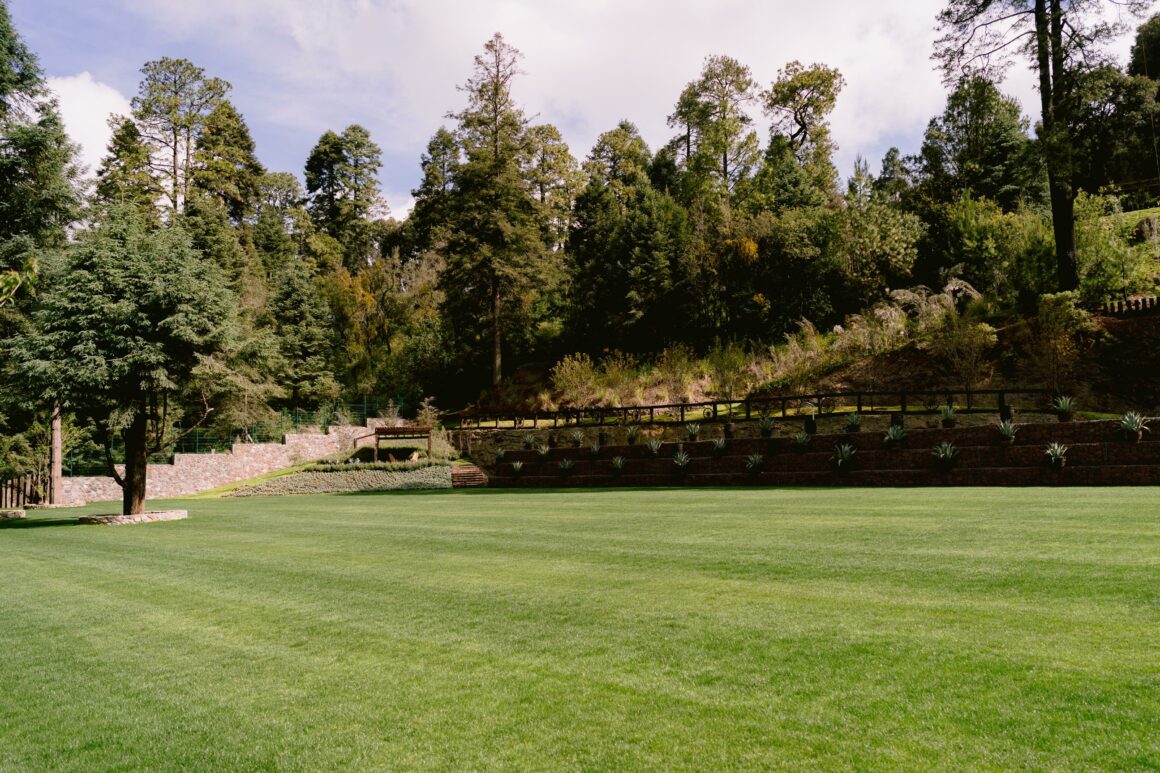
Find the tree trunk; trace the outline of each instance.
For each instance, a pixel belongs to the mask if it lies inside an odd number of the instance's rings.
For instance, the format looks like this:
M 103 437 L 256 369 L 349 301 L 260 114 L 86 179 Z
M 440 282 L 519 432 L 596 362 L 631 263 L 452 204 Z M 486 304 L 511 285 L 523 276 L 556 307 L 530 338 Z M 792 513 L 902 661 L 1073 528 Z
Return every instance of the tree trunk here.
M 1049 188 L 1057 262 L 1057 282 L 1060 290 L 1075 290 L 1078 286 L 1078 268 L 1075 248 L 1074 193 L 1072 182 L 1072 152 L 1065 83 L 1066 77 L 1063 47 L 1063 21 L 1060 0 L 1035 0 L 1036 53 L 1042 116 L 1042 140 L 1049 181 Z
M 61 499 L 63 484 L 63 442 L 61 408 L 59 402 L 54 403 L 51 419 L 50 450 L 50 479 L 49 504 L 59 504 Z
M 147 460 L 148 456 L 147 443 L 147 416 L 143 408 L 139 407 L 129 427 L 123 433 L 125 444 L 125 473 L 123 477 L 123 515 L 136 515 L 144 512 L 146 492 Z
M 501 313 L 501 297 L 498 280 L 493 285 L 492 301 L 493 317 L 493 386 L 499 386 L 502 381 L 502 336 Z

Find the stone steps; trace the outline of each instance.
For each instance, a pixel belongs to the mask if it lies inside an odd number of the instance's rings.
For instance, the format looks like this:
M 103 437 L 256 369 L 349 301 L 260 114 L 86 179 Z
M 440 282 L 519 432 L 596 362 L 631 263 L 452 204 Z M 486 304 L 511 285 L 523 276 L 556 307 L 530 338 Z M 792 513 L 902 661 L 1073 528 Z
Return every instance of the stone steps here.
M 480 467 L 470 464 L 453 465 L 451 469 L 452 483 L 452 488 L 470 488 L 487 487 L 489 484 L 489 479 L 487 475 Z

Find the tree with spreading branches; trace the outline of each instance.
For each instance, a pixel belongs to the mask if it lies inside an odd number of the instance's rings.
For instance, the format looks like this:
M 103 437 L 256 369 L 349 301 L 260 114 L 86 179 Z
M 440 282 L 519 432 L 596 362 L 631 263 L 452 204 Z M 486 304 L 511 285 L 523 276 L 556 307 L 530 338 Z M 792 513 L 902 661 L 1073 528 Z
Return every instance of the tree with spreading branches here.
M 1039 136 L 1048 173 L 1048 182 L 1056 246 L 1057 280 L 1061 290 L 1074 290 L 1079 283 L 1074 220 L 1075 188 L 1075 119 L 1077 114 L 1079 85 L 1083 73 L 1106 62 L 1103 44 L 1123 31 L 1122 25 L 1109 20 L 1107 10 L 1140 16 L 1151 4 L 1150 0 L 949 0 L 938 16 L 939 37 L 934 54 L 948 83 L 958 82 L 966 75 L 977 74 L 990 78 L 1000 74 L 1020 55 L 1028 60 L 1037 74 L 1040 99 Z

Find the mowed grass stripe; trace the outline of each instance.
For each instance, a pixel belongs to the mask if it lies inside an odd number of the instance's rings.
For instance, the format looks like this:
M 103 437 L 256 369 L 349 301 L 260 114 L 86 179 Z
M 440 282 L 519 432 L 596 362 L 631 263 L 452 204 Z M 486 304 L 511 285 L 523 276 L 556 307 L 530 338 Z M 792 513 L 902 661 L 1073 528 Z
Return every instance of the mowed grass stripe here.
M 1160 530 L 1150 490 L 1111 491 L 652 491 L 495 494 L 484 492 L 189 502 L 189 522 L 118 529 L 56 527 L 0 529 L 3 628 L 0 637 L 6 656 L 1 764 L 9 768 L 317 769 L 355 766 L 408 768 L 837 767 L 1130 767 L 1157 764 L 1157 589 Z

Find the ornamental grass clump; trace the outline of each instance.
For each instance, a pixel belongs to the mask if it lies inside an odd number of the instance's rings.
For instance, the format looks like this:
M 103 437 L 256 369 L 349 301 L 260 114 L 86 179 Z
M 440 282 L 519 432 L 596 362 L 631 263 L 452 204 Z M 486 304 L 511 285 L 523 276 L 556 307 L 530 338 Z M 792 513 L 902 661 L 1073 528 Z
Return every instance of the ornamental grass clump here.
M 685 429 L 687 440 L 690 442 L 697 442 L 701 429 L 701 424 L 694 422 L 685 425 Z
M 1017 426 L 1012 420 L 1008 419 L 999 422 L 997 426 L 997 431 L 1002 441 L 1008 444 L 1013 444 L 1018 430 Z
M 663 441 L 659 438 L 650 438 L 645 444 L 650 455 L 654 458 L 658 457 L 663 445 Z

